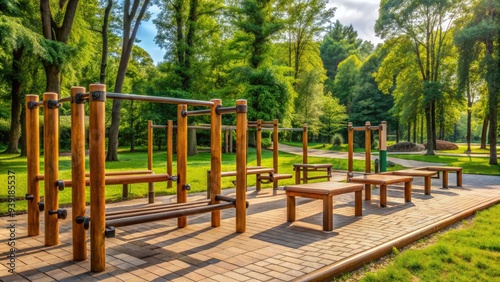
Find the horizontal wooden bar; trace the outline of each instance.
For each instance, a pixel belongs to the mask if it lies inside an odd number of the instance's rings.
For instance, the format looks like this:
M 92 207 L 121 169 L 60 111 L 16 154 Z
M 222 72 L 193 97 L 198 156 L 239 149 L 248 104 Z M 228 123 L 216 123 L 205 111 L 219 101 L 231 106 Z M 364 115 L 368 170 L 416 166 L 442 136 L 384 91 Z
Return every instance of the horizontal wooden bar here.
M 105 179 L 105 185 L 130 184 L 137 183 L 142 183 L 157 182 L 166 181 L 170 180 L 170 176 L 167 174 L 152 174 L 150 175 L 125 175 L 118 177 L 111 177 Z M 72 180 L 63 180 L 65 187 L 72 187 Z M 86 178 L 86 186 L 90 186 L 90 180 Z
M 206 109 L 202 110 L 199 110 L 185 111 L 184 110 L 183 115 L 188 116 L 195 116 L 210 115 L 211 113 L 211 109 Z
M 106 172 L 105 175 L 108 176 L 127 175 L 149 174 L 151 174 L 154 172 L 152 170 L 137 170 L 133 171 L 114 171 Z M 45 179 L 45 176 L 42 174 L 38 175 L 37 174 L 36 179 L 39 181 L 41 181 Z M 85 174 L 86 177 L 89 177 L 91 173 L 87 172 Z
M 352 127 L 352 130 L 355 131 L 364 131 L 367 129 L 364 127 Z M 370 126 L 369 130 L 374 131 L 375 131 L 379 130 L 379 126 Z
M 176 218 L 186 216 L 203 213 L 230 208 L 234 208 L 234 204 L 226 202 L 224 203 L 216 204 L 197 207 L 157 213 L 153 214 L 123 218 L 106 221 L 106 226 L 108 227 L 112 226 L 115 227 L 119 227 L 137 224 L 144 223 L 161 220 L 168 219 Z
M 205 201 L 201 202 L 197 202 L 187 203 L 183 205 L 185 206 L 172 206 L 172 204 L 168 205 L 170 206 L 157 207 L 150 209 L 140 209 L 123 211 L 122 213 L 110 214 L 106 214 L 106 220 L 110 220 L 129 217 L 145 215 L 163 212 L 178 210 L 181 208 L 188 208 L 186 207 L 192 208 L 200 206 L 204 206 L 208 204 L 208 201 Z
M 166 125 L 153 125 L 150 127 L 155 128 L 168 128 L 168 126 Z
M 106 216 L 110 216 L 128 213 L 139 211 L 154 210 L 170 208 L 177 208 L 180 206 L 186 206 L 203 204 L 203 203 L 207 204 L 211 201 L 209 200 L 201 200 L 203 201 L 199 201 L 187 203 L 171 203 L 159 204 L 152 206 L 148 205 L 146 206 L 132 207 L 128 209 L 110 212 L 106 212 Z
M 70 102 L 71 102 L 72 98 L 71 96 L 67 96 L 69 97 L 62 98 L 58 100 L 59 103 Z
M 213 102 L 209 101 L 194 100 L 174 98 L 167 97 L 151 96 L 146 95 L 128 94 L 116 93 L 110 92 L 106 92 L 106 98 L 114 99 L 129 100 L 141 101 L 148 102 L 153 102 L 171 104 L 184 104 L 192 106 L 213 106 Z

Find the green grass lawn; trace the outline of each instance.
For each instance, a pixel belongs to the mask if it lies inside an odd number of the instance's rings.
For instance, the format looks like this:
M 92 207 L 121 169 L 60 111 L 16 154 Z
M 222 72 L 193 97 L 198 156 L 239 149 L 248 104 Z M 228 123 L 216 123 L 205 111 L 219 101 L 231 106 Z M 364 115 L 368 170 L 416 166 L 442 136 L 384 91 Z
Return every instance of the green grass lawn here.
M 0 214 L 4 214 L 7 210 L 7 202 L 8 192 L 6 184 L 9 171 L 14 172 L 16 177 L 16 211 L 21 212 L 26 210 L 26 202 L 23 198 L 27 192 L 26 169 L 26 158 L 15 155 L 0 154 L 0 183 L 4 183 L 5 189 L 0 189 Z M 207 183 L 207 172 L 210 168 L 210 153 L 204 152 L 194 156 L 188 157 L 188 182 L 191 186 L 190 193 L 206 191 Z M 133 152 L 120 151 L 119 156 L 120 161 L 106 163 L 106 171 L 143 170 L 147 168 L 147 153 L 143 151 Z M 280 152 L 279 159 L 279 173 L 293 174 L 293 163 L 302 163 L 302 156 L 294 155 Z M 334 170 L 347 170 L 347 160 L 343 159 L 317 158 L 311 156 L 308 163 L 331 163 Z M 61 156 L 59 160 L 59 179 L 71 179 L 71 156 Z M 166 173 L 166 152 L 159 151 L 154 153 L 153 162 L 153 168 L 156 174 Z M 122 185 L 111 185 L 106 187 L 106 198 L 108 202 L 122 200 Z M 138 198 L 147 196 L 148 183 L 129 185 L 129 198 Z M 235 171 L 236 154 L 223 154 L 222 171 Z M 173 188 L 167 189 L 166 183 L 155 183 L 156 195 L 176 194 L 175 183 Z M 59 204 L 64 205 L 71 204 L 71 189 L 66 189 L 59 193 Z M 272 152 L 265 150 L 262 156 L 262 166 L 272 167 Z M 255 149 L 248 148 L 248 166 L 256 165 L 256 158 Z M 234 187 L 231 181 L 235 179 L 234 177 L 222 177 L 222 188 L 230 188 Z M 364 161 L 354 161 L 354 171 L 364 171 Z M 294 178 L 279 180 L 279 185 L 294 184 Z M 248 186 L 255 186 L 255 177 L 248 176 Z M 176 174 L 176 159 L 174 154 L 173 167 L 174 174 Z M 43 174 L 43 156 L 40 157 L 41 162 L 40 173 Z M 44 193 L 43 182 L 40 183 L 41 197 Z M 90 189 L 86 189 L 87 201 L 89 201 Z M 273 184 L 264 184 L 262 188 L 270 188 Z M 89 166 L 87 158 L 86 166 L 88 171 Z
M 477 213 L 473 221 L 463 221 L 464 228 L 454 230 L 438 235 L 436 242 L 421 249 L 411 249 L 400 253 L 396 250 L 392 253 L 393 258 L 389 265 L 378 271 L 369 273 L 359 281 L 384 281 L 500 281 L 500 204 Z
M 467 147 L 467 145 L 462 143 L 458 143 L 460 144 L 456 144 L 459 148 L 456 150 L 440 150 L 435 152 L 437 152 L 441 153 L 458 154 L 462 154 L 466 153 Z M 479 144 L 473 143 L 475 144 L 471 144 L 471 150 L 470 154 L 482 154 L 489 155 L 489 146 L 486 147 L 486 149 L 480 149 L 480 144 Z M 497 152 L 500 152 L 500 146 L 497 146 Z

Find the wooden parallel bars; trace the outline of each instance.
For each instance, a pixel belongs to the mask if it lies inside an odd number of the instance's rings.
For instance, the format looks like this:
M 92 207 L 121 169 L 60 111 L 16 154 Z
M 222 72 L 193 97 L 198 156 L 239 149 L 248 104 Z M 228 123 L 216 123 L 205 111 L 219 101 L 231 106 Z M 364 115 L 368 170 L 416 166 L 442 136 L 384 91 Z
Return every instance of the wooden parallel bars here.
M 244 111 L 238 111 L 236 115 L 236 127 L 237 125 L 236 142 L 237 151 L 236 158 L 236 169 L 237 173 L 236 178 L 236 232 L 243 233 L 246 229 L 246 175 L 247 153 L 247 148 L 246 144 L 247 138 L 247 108 L 246 110 L 247 100 L 236 100 L 236 106 L 244 106 Z
M 371 131 L 379 131 L 379 145 L 381 152 L 381 163 L 384 163 L 384 170 L 385 172 L 386 156 L 385 150 L 386 144 L 386 136 L 387 124 L 384 120 L 379 126 L 371 126 L 371 122 L 367 121 L 364 127 L 354 127 L 350 121 L 348 125 L 348 178 L 352 177 L 354 157 L 354 131 L 365 131 L 365 173 L 371 173 Z M 367 189 L 368 192 L 371 189 Z
M 188 148 L 187 144 L 188 132 L 188 125 L 187 116 L 182 116 L 182 111 L 187 111 L 187 104 L 178 104 L 177 127 L 177 171 L 178 175 L 177 188 L 177 203 L 185 203 L 187 200 L 187 181 L 187 162 Z M 187 216 L 182 216 L 178 218 L 178 227 L 182 228 L 187 226 Z
M 59 202 L 58 191 L 55 184 L 58 179 L 59 167 L 58 156 L 59 158 L 59 129 L 58 125 L 59 119 L 59 112 L 58 107 L 53 103 L 57 103 L 58 93 L 47 92 L 43 94 L 44 108 L 44 173 L 45 177 L 44 186 L 45 198 L 44 202 L 45 234 L 45 245 L 50 246 L 59 245 L 59 224 L 57 215 L 53 214 L 49 216 L 49 211 L 55 211 L 59 209 Z
M 40 213 L 38 203 L 40 200 L 40 192 L 39 181 L 37 180 L 37 176 L 40 172 L 39 158 L 40 154 L 39 117 L 39 99 L 38 95 L 26 95 L 26 133 L 27 155 L 27 194 L 26 196 L 32 199 L 27 201 L 28 219 L 27 217 L 28 225 L 28 236 L 38 236 L 40 233 Z M 37 106 L 30 107 L 30 103 Z
M 166 131 L 167 137 L 167 173 L 168 175 L 172 175 L 172 171 L 173 151 L 173 122 L 172 120 L 168 120 L 167 125 L 167 133 Z M 172 188 L 172 180 L 169 180 L 167 184 L 167 188 Z
M 218 106 L 222 106 L 222 101 L 219 99 L 211 99 L 214 105 L 211 110 L 211 127 L 210 144 L 211 158 L 210 191 L 210 204 L 213 205 L 221 203 L 216 199 L 216 195 L 222 194 L 221 184 L 222 185 L 221 175 L 222 169 L 222 155 L 221 148 L 222 126 L 222 116 L 217 113 L 216 109 Z M 220 210 L 215 210 L 211 212 L 211 223 L 212 227 L 219 227 L 221 220 L 221 214 Z
M 274 173 L 277 174 L 278 172 L 278 151 L 279 147 L 278 136 L 278 119 L 274 119 L 273 122 L 273 165 Z M 273 182 L 273 188 L 276 189 L 278 188 L 278 181 L 276 178 Z
M 256 155 L 257 166 L 261 167 L 262 157 L 262 121 L 263 120 L 259 119 L 256 124 Z M 256 175 L 256 191 L 261 191 L 261 183 L 259 179 L 258 180 L 258 175 Z M 273 153 L 273 158 L 274 156 L 274 151 Z
M 152 122 L 150 119 L 148 122 L 148 151 L 147 149 L 148 155 L 148 162 L 147 167 L 148 165 L 148 170 L 152 171 L 153 169 L 153 137 Z M 148 186 L 148 202 L 150 203 L 154 203 L 154 198 L 155 194 L 154 189 L 154 183 L 149 181 Z
M 85 160 L 85 110 L 83 102 L 78 102 L 76 98 L 77 94 L 86 92 L 84 87 L 72 87 L 71 90 L 71 146 L 72 156 L 71 160 L 72 168 L 72 215 L 73 219 L 79 216 L 86 216 L 86 205 Z M 83 224 L 78 224 L 76 220 L 72 220 L 72 232 L 73 256 L 73 260 L 78 261 L 82 261 L 87 259 L 86 234 Z
M 106 86 L 101 84 L 90 84 L 90 99 L 89 99 L 90 113 L 89 148 L 90 153 L 89 157 L 90 171 L 90 208 L 91 222 L 90 226 L 91 252 L 91 272 L 98 272 L 104 271 L 106 262 L 105 257 L 105 226 L 106 222 L 105 217 L 105 112 Z

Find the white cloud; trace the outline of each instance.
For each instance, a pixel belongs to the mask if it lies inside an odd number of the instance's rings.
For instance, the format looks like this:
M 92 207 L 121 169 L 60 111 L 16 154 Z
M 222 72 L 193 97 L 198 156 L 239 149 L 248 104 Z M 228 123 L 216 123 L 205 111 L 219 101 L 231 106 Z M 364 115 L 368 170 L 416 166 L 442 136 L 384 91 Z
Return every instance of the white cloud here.
M 378 17 L 378 11 L 380 0 L 336 0 L 331 3 L 332 6 L 337 7 L 335 15 L 335 19 L 337 19 L 344 25 L 352 25 L 354 29 L 358 32 L 358 36 L 363 39 L 368 40 L 375 44 L 382 42 L 382 40 L 375 35 L 374 29 L 375 23 Z

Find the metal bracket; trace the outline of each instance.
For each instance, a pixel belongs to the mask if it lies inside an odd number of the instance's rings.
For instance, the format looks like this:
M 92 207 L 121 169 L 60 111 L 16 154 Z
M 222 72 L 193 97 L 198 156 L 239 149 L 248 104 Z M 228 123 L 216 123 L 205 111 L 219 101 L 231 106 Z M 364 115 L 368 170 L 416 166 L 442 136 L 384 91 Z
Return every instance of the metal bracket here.
M 78 93 L 74 96 L 72 96 L 71 101 L 71 103 L 82 104 L 86 103 L 85 102 L 85 97 L 84 99 L 85 93 Z
M 32 101 L 28 102 L 28 108 L 30 109 L 34 109 L 38 107 L 40 107 L 38 106 L 42 103 L 38 102 L 37 102 Z
M 186 117 L 188 114 L 186 110 L 182 110 L 181 112 L 181 116 L 184 117 Z
M 189 191 L 191 188 L 192 187 L 188 184 L 184 184 L 182 188 L 185 190 Z
M 34 200 L 34 195 L 28 194 L 26 194 L 25 197 L 26 200 Z
M 236 113 L 247 113 L 247 105 L 236 105 Z
M 106 228 L 105 229 L 105 238 L 110 238 L 115 237 L 115 227 L 111 226 Z
M 101 101 L 105 102 L 106 100 L 106 95 L 105 91 L 94 91 L 92 92 L 91 93 L 91 99 L 94 101 Z
M 60 107 L 62 105 L 56 100 L 48 100 L 48 103 L 47 104 L 49 109 L 56 109 Z

